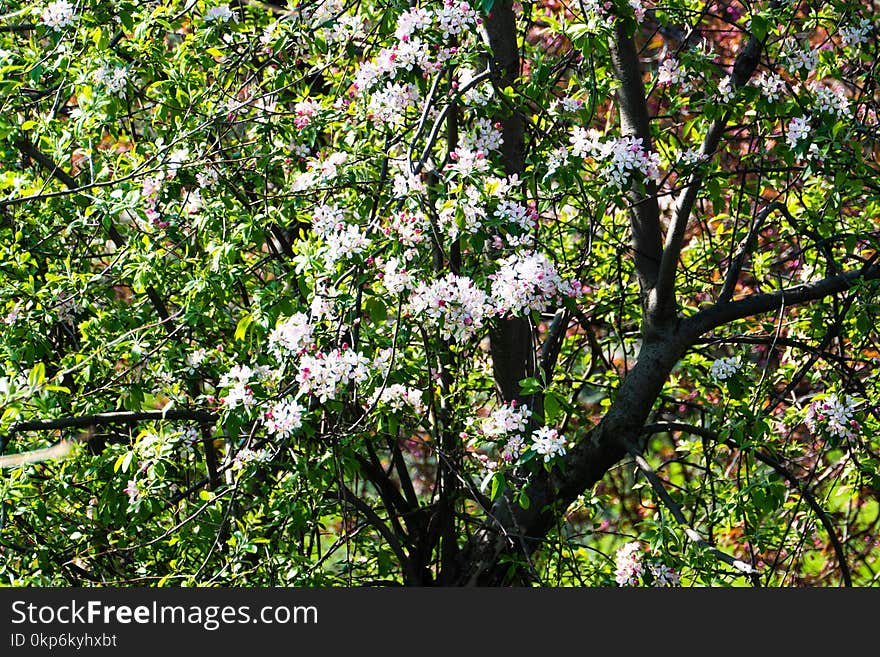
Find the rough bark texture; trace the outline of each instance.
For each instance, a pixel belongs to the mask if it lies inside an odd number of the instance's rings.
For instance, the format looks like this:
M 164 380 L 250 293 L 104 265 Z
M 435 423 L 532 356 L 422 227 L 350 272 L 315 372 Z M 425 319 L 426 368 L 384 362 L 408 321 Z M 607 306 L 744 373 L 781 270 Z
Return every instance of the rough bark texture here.
M 535 358 L 532 328 L 527 318 L 514 317 L 496 320 L 490 328 L 490 346 L 496 390 L 504 401 L 515 400 L 533 405 L 535 400 L 525 399 L 519 393 L 519 381 L 533 375 L 535 371 Z M 493 84 L 499 89 L 513 86 L 520 72 L 520 60 L 517 46 L 516 19 L 511 0 L 499 0 L 493 7 L 491 14 L 485 20 L 486 33 L 492 50 L 492 59 L 489 65 L 492 75 Z M 503 140 L 501 151 L 504 168 L 507 174 L 522 174 L 524 170 L 524 127 L 522 117 L 516 112 L 494 117 L 501 125 Z
M 646 304 L 648 292 L 656 285 L 662 253 L 662 237 L 656 184 L 649 180 L 644 183 L 634 183 L 627 194 L 630 204 L 630 225 L 634 262 L 644 305 Z M 623 135 L 640 138 L 645 149 L 652 149 L 650 122 L 637 50 L 633 38 L 627 35 L 625 26 L 621 23 L 617 28 L 616 40 L 611 44 L 611 58 L 615 74 L 621 84 L 616 94 L 621 122 L 621 131 Z
M 464 585 L 499 585 L 508 581 L 509 568 L 501 559 L 502 554 L 528 557 L 539 545 L 542 539 L 552 527 L 559 512 L 569 505 L 583 492 L 599 481 L 611 467 L 627 455 L 627 442 L 637 443 L 654 403 L 671 371 L 688 346 L 676 330 L 661 339 L 643 344 L 636 363 L 623 382 L 608 413 L 592 432 L 575 446 L 566 457 L 564 471 L 555 467 L 549 474 L 541 470 L 525 489 L 530 504 L 524 509 L 508 495 L 502 497 L 492 508 L 490 518 L 472 537 L 469 545 L 463 554 L 464 560 L 458 583 Z

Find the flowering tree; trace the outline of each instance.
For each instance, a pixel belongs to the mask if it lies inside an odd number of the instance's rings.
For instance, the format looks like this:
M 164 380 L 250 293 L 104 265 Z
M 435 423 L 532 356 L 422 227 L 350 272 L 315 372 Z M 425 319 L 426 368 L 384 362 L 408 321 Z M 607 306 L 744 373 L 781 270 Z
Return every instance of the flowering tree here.
M 266 2 L 57 0 L 44 4 L 0 2 L 0 136 L 4 151 L 0 190 L 2 336 L 0 576 L 12 584 L 439 585 L 502 584 L 648 585 L 870 585 L 877 580 L 880 468 L 877 397 L 878 315 L 878 34 L 872 3 L 626 1 L 397 0 Z

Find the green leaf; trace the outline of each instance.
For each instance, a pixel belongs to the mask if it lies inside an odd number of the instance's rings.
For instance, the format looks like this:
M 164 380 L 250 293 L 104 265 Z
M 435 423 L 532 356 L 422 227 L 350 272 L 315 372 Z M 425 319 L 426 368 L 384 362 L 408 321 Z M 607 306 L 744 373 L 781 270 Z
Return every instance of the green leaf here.
M 768 18 L 766 16 L 758 14 L 752 16 L 749 29 L 756 39 L 762 40 L 766 37 L 770 26 Z
M 34 388 L 40 387 L 45 381 L 45 366 L 42 362 L 38 362 L 31 369 L 28 376 L 28 383 L 29 387 Z
M 488 14 L 492 9 L 495 3 L 495 0 L 482 0 L 482 8 L 484 13 Z
M 29 131 L 38 125 L 38 122 L 34 120 L 28 120 L 21 124 L 21 129 L 24 131 Z
M 550 425 L 554 424 L 562 409 L 559 398 L 555 392 L 548 392 L 544 398 L 544 414 L 545 424 Z
M 119 456 L 114 463 L 113 469 L 115 473 L 121 471 L 124 473 L 128 471 L 131 461 L 133 457 L 133 452 L 129 450 L 126 453 Z
M 519 382 L 521 393 L 525 395 L 539 393 L 542 389 L 542 384 L 536 377 L 529 377 L 520 381 Z
M 375 324 L 384 323 L 387 319 L 388 314 L 386 305 L 379 297 L 369 297 L 366 302 L 366 310 L 371 320 Z
M 497 499 L 501 491 L 503 490 L 505 482 L 504 476 L 500 473 L 495 473 L 491 483 L 490 499 L 494 501 Z
M 728 379 L 726 386 L 729 393 L 733 398 L 740 398 L 743 394 L 744 391 L 742 383 L 735 377 L 731 377 L 733 378 Z
M 236 326 L 234 337 L 236 341 L 242 340 L 245 338 L 248 328 L 254 322 L 254 317 L 250 313 L 246 313 L 241 317 Z

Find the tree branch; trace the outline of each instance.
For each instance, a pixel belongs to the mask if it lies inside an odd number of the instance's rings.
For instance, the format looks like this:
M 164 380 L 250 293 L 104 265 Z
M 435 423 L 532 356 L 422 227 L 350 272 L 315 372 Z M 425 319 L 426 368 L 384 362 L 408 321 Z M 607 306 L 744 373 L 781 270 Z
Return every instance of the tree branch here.
M 0 33 L 9 33 L 24 32 L 33 30 L 37 28 L 36 24 L 25 23 L 23 24 L 16 24 L 0 25 Z
M 617 92 L 622 135 L 640 138 L 644 149 L 648 152 L 652 147 L 649 116 L 644 86 L 636 47 L 633 37 L 629 36 L 622 21 L 618 21 L 615 36 L 611 43 L 611 59 L 615 75 L 621 84 Z M 656 184 L 649 180 L 643 184 L 634 182 L 627 193 L 630 203 L 630 221 L 635 267 L 644 303 L 650 290 L 656 286 L 662 255 L 662 237 Z
M 651 305 L 651 313 L 659 322 L 672 316 L 676 310 L 674 281 L 679 259 L 692 209 L 704 179 L 704 174 L 698 170 L 692 174 L 677 197 L 672 219 L 667 233 L 660 264 L 656 288 Z M 746 84 L 758 66 L 763 48 L 763 41 L 753 35 L 736 59 L 731 76 L 732 87 L 736 89 Z M 699 154 L 705 159 L 715 153 L 726 128 L 729 112 L 724 112 L 721 116 L 711 123 L 700 149 Z
M 823 279 L 815 283 L 795 286 L 770 293 L 754 294 L 736 301 L 724 303 L 720 302 L 688 318 L 683 321 L 683 332 L 694 338 L 717 327 L 736 320 L 777 310 L 782 306 L 792 306 L 818 300 L 847 290 L 859 282 L 880 279 L 880 265 L 874 264 L 872 259 L 859 271 L 854 270 Z
M 740 244 L 737 252 L 734 256 L 726 275 L 722 290 L 719 296 L 719 302 L 726 302 L 731 300 L 746 256 L 754 247 L 754 243 L 770 213 L 784 205 L 778 202 L 773 202 L 761 211 L 756 217 L 746 236 Z
M 71 428 L 84 428 L 102 426 L 112 424 L 134 424 L 144 421 L 157 421 L 168 420 L 195 421 L 201 423 L 215 423 L 220 416 L 210 412 L 193 409 L 170 409 L 166 411 L 157 410 L 153 411 L 119 411 L 79 416 L 69 416 L 47 420 L 37 420 L 21 422 L 12 425 L 9 430 L 9 434 L 31 431 L 48 431 Z

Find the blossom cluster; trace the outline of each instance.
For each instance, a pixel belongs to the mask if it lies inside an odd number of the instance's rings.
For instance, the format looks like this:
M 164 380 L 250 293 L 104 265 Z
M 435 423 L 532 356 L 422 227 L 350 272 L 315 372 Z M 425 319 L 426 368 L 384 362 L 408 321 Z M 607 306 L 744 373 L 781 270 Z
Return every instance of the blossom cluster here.
M 839 31 L 844 46 L 851 47 L 859 45 L 866 42 L 874 24 L 870 19 L 866 18 L 860 20 L 858 24 L 854 25 L 849 25 L 841 27 Z
M 616 137 L 602 142 L 598 131 L 585 129 L 579 126 L 574 126 L 570 139 L 572 153 L 575 157 L 592 158 L 602 165 L 600 174 L 605 176 L 610 184 L 622 189 L 628 184 L 633 174 L 638 173 L 644 178 L 656 180 L 660 177 L 660 159 L 659 154 L 648 151 L 644 148 L 642 138 L 630 137 Z
M 566 437 L 553 428 L 545 427 L 538 428 L 532 435 L 533 442 L 532 447 L 537 454 L 543 457 L 545 463 L 550 462 L 554 457 L 566 455 Z
M 551 103 L 548 110 L 552 113 L 574 113 L 583 108 L 584 104 L 583 100 L 570 96 L 562 96 L 564 97 L 555 98 Z
M 294 431 L 302 426 L 302 416 L 305 409 L 295 399 L 285 399 L 277 402 L 268 410 L 265 413 L 265 423 L 267 431 L 271 434 L 275 434 L 278 438 L 283 439 L 291 435 Z
M 320 184 L 330 184 L 339 176 L 339 168 L 347 161 L 347 154 L 337 151 L 320 158 L 310 159 L 306 164 L 306 170 L 296 175 L 291 184 L 291 191 L 297 192 L 309 190 Z
M 313 210 L 312 223 L 314 232 L 323 242 L 319 252 L 327 268 L 331 268 L 338 262 L 361 253 L 369 247 L 370 239 L 358 225 L 346 223 L 342 212 L 336 205 L 320 205 Z
M 464 148 L 479 152 L 488 153 L 498 151 L 503 143 L 503 136 L 498 123 L 493 123 L 488 119 L 481 117 L 476 119 L 472 128 L 461 137 L 459 144 Z
M 478 427 L 479 434 L 482 438 L 495 441 L 507 438 L 502 450 L 501 457 L 507 464 L 519 458 L 525 450 L 526 446 L 523 434 L 527 431 L 532 412 L 528 405 L 518 403 L 514 400 L 508 404 L 504 404 L 482 420 Z
M 657 84 L 663 86 L 672 86 L 681 91 L 686 92 L 690 90 L 690 85 L 688 79 L 688 73 L 680 63 L 675 58 L 666 58 L 661 63 L 658 69 L 658 73 Z
M 644 560 L 644 554 L 640 544 L 635 541 L 627 543 L 616 551 L 615 558 L 615 580 L 619 586 L 638 586 L 645 574 L 650 574 L 650 582 L 652 586 L 662 588 L 680 586 L 680 576 L 675 570 L 664 564 Z
M 240 405 L 246 408 L 254 406 L 256 402 L 252 390 L 252 383 L 267 376 L 269 368 L 265 366 L 260 366 L 253 368 L 247 365 L 234 365 L 227 373 L 222 376 L 218 384 L 219 388 L 228 390 L 221 400 L 224 406 L 230 409 L 235 409 Z
M 417 106 L 420 99 L 419 89 L 413 84 L 409 83 L 395 82 L 387 85 L 380 91 L 372 95 L 367 107 L 367 114 L 375 124 L 399 127 L 404 123 L 408 110 Z
M 482 202 L 480 190 L 475 186 L 467 184 L 459 198 L 449 198 L 438 202 L 438 214 L 440 226 L 451 239 L 456 239 L 462 231 L 473 234 L 478 232 L 483 226 L 483 222 L 486 217 L 486 210 Z
M 392 238 L 400 244 L 410 247 L 414 247 L 425 242 L 427 238 L 425 227 L 428 222 L 422 213 L 403 210 L 394 214 L 387 220 L 387 224 L 382 229 L 382 233 L 387 237 Z M 417 253 L 413 248 L 404 251 L 403 257 L 408 260 L 412 259 Z
M 416 317 L 426 317 L 438 323 L 443 338 L 463 341 L 474 335 L 483 326 L 485 319 L 492 313 L 487 295 L 469 278 L 451 273 L 430 283 L 421 282 L 414 290 L 410 302 L 410 310 Z
M 497 438 L 512 434 L 521 434 L 526 431 L 532 412 L 527 404 L 519 404 L 514 400 L 508 404 L 504 404 L 484 419 L 480 427 L 481 434 L 489 438 Z
M 492 284 L 491 291 L 497 314 L 511 313 L 515 315 L 535 311 L 544 311 L 552 301 L 558 300 L 563 296 L 576 296 L 578 289 L 577 283 L 563 281 L 552 262 L 544 254 L 537 252 L 515 253 L 500 261 L 498 271 L 490 277 Z
M 268 340 L 269 350 L 280 360 L 290 356 L 295 356 L 313 343 L 314 326 L 309 321 L 308 316 L 301 312 L 294 314 L 277 325 L 270 334 Z
M 221 5 L 209 8 L 204 14 L 203 19 L 208 22 L 214 21 L 227 22 L 230 20 L 237 21 L 237 19 L 234 13 L 228 4 Z
M 508 222 L 514 224 L 524 230 L 530 231 L 537 225 L 538 215 L 533 206 L 528 208 L 519 203 L 505 199 L 499 202 L 495 212 L 495 216 Z
M 664 564 L 649 563 L 648 567 L 652 577 L 652 586 L 660 588 L 676 587 L 680 585 L 680 576 L 674 569 Z
M 320 104 L 313 99 L 309 98 L 303 100 L 298 102 L 294 105 L 294 124 L 297 129 L 302 130 L 312 123 L 313 118 L 317 115 L 320 109 Z
M 438 10 L 419 7 L 414 7 L 402 13 L 398 18 L 395 34 L 397 41 L 392 46 L 384 48 L 371 60 L 361 63 L 355 75 L 354 86 L 360 92 L 367 91 L 384 79 L 387 90 L 398 71 L 412 71 L 418 68 L 425 76 L 438 71 L 454 52 L 454 48 L 434 46 L 423 33 L 429 30 L 438 30 L 444 41 L 451 37 L 458 36 L 478 25 L 482 21 L 466 0 L 446 0 Z M 386 97 L 382 102 L 386 106 L 390 104 L 390 99 Z
M 794 117 L 789 123 L 786 132 L 786 140 L 790 148 L 795 148 L 798 144 L 809 136 L 810 128 L 809 119 L 802 117 Z
M 239 470 L 252 463 L 261 463 L 271 460 L 271 454 L 265 449 L 254 449 L 247 447 L 243 447 L 237 451 L 232 461 L 231 466 L 232 470 Z
M 787 64 L 787 69 L 792 72 L 803 70 L 808 72 L 812 72 L 818 67 L 819 63 L 818 52 L 808 46 L 803 48 L 800 44 L 791 44 L 787 50 L 785 57 Z
M 422 392 L 398 383 L 386 386 L 380 393 L 377 401 L 381 403 L 387 408 L 392 411 L 401 411 L 411 407 L 419 416 L 426 411 L 426 407 L 422 399 Z
M 390 294 L 398 294 L 412 287 L 412 275 L 408 269 L 401 262 L 397 257 L 392 257 L 381 262 L 381 271 L 379 271 L 377 276 L 381 280 L 384 287 Z
M 777 73 L 764 71 L 755 79 L 755 83 L 761 91 L 762 95 L 770 102 L 774 102 L 778 100 L 785 94 L 786 88 L 785 80 Z
M 814 93 L 813 105 L 818 113 L 826 114 L 840 118 L 847 116 L 849 113 L 849 101 L 847 97 L 843 92 L 835 90 L 825 85 L 814 82 L 809 85 L 810 90 Z
M 717 381 L 724 381 L 732 377 L 742 369 L 742 364 L 738 357 L 732 356 L 730 357 L 723 357 L 715 360 L 712 364 L 710 369 L 710 373 L 713 379 Z
M 615 558 L 615 580 L 619 586 L 634 586 L 638 584 L 643 573 L 642 554 L 641 547 L 638 542 L 632 541 L 627 543 L 616 551 Z
M 809 406 L 805 420 L 807 427 L 813 432 L 820 432 L 836 438 L 855 438 L 860 428 L 859 422 L 853 418 L 859 403 L 851 396 L 840 397 L 835 392 L 822 399 L 815 401 Z
M 47 4 L 43 9 L 40 16 L 40 21 L 46 26 L 56 31 L 59 31 L 73 24 L 76 18 L 76 10 L 73 4 L 67 0 L 57 0 Z
M 329 352 L 319 352 L 314 355 L 305 355 L 300 359 L 299 368 L 296 379 L 300 386 L 299 394 L 311 394 L 318 398 L 321 403 L 325 402 L 329 399 L 335 399 L 342 386 L 351 383 L 357 384 L 366 381 L 369 375 L 370 362 L 365 356 L 351 349 L 345 348 L 333 350 Z
M 93 73 L 95 82 L 101 85 L 111 94 L 124 96 L 128 79 L 128 69 L 124 66 L 103 66 Z
M 502 448 L 501 457 L 507 463 L 515 461 L 528 449 L 533 450 L 537 455 L 542 456 L 545 463 L 549 463 L 554 457 L 565 455 L 567 450 L 567 438 L 555 429 L 546 426 L 538 428 L 531 433 L 530 442 L 526 441 L 525 434 L 527 433 L 532 412 L 528 405 L 512 401 L 508 404 L 504 404 L 482 420 L 478 427 L 479 434 L 484 439 L 495 441 L 507 439 Z

